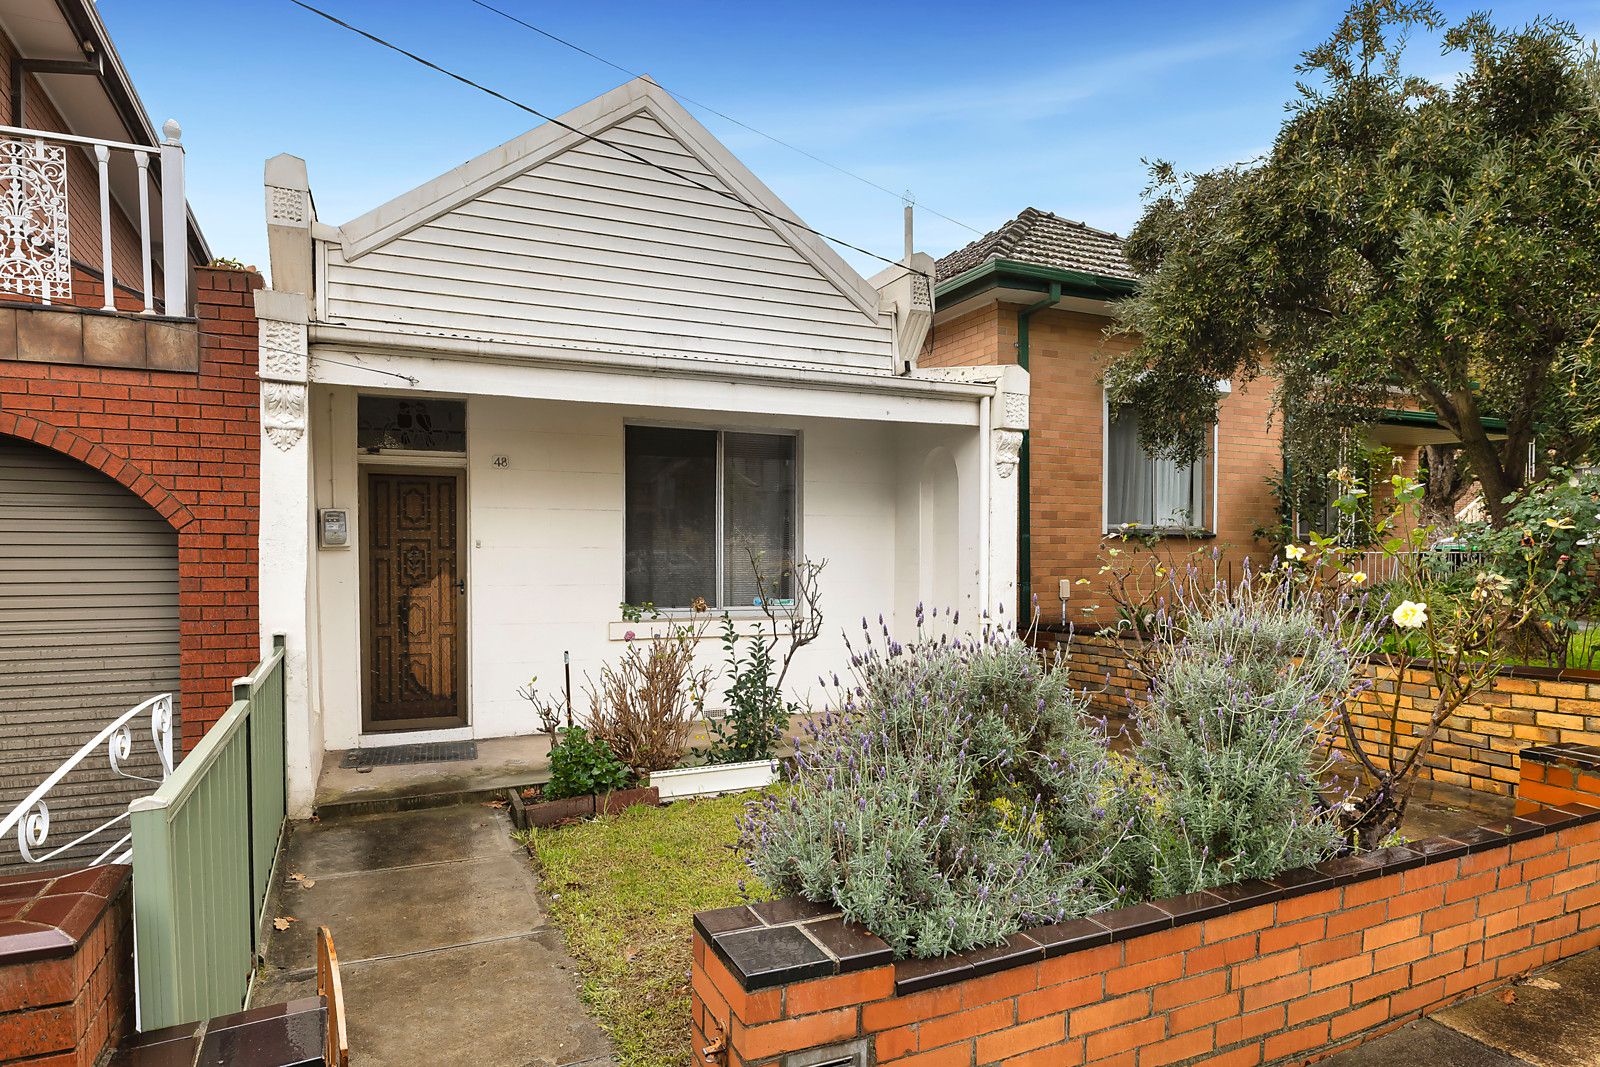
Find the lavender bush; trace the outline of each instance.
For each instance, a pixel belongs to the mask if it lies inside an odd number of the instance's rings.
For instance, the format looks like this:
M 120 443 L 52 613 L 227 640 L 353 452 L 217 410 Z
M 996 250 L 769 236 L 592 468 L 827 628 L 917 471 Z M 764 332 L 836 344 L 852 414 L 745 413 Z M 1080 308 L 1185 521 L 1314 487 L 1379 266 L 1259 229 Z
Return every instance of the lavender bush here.
M 973 639 L 933 638 L 924 631 L 919 607 L 919 640 L 902 647 L 884 629 L 876 642 L 864 621 L 864 645 L 851 651 L 854 674 L 834 708 L 811 726 L 789 789 L 754 803 L 741 822 L 741 845 L 754 872 L 774 890 L 837 903 L 849 918 L 865 925 L 905 955 L 930 957 L 997 942 L 1025 925 L 1092 911 L 1105 903 L 1088 885 L 1091 873 L 1074 857 L 1062 856 L 1054 842 L 1061 811 L 1091 809 L 1095 789 L 1089 779 L 1067 773 L 1067 767 L 1093 764 L 1105 751 L 1104 738 L 1061 673 L 1048 671 L 1014 634 L 992 626 Z
M 904 955 L 928 957 L 995 943 L 1027 925 L 1270 874 L 1326 858 L 1340 850 L 1339 819 L 1317 790 L 1327 766 L 1328 731 L 1359 681 L 1342 607 L 1300 593 L 1286 572 L 1248 577 L 1240 587 L 1192 582 L 1155 607 L 1167 639 L 1151 648 L 1149 701 L 1137 714 L 1131 752 L 1114 752 L 1105 725 L 1089 716 L 1084 697 L 1011 629 L 991 626 L 965 639 L 929 637 L 918 608 L 918 640 L 902 647 L 883 626 L 852 654 L 853 676 L 802 745 L 790 788 L 752 803 L 741 823 L 741 846 L 754 873 L 776 891 L 834 903 Z
M 1294 597 L 1291 583 L 1265 576 L 1233 588 L 1214 586 L 1195 594 L 1178 587 L 1173 611 L 1175 640 L 1162 647 L 1151 668 L 1149 700 L 1136 714 L 1138 789 L 1150 802 L 1129 805 L 1128 828 L 1107 862 L 1125 900 L 1169 896 L 1274 873 L 1326 858 L 1339 849 L 1339 827 L 1318 791 L 1328 768 L 1328 734 L 1341 707 L 1360 682 L 1346 628 L 1329 621 L 1326 605 Z

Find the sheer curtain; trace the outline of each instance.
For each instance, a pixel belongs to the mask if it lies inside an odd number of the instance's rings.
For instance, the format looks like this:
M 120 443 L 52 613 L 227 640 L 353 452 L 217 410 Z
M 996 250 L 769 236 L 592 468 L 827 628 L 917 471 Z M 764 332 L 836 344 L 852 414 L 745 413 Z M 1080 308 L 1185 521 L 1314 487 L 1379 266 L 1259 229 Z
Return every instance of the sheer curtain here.
M 1108 521 L 1113 527 L 1127 523 L 1153 528 L 1202 527 L 1206 525 L 1204 481 L 1207 463 L 1181 464 L 1170 459 L 1152 457 L 1140 445 L 1138 412 L 1126 407 L 1113 412 L 1108 435 L 1107 480 Z
M 1129 408 L 1113 410 L 1109 431 L 1109 450 L 1107 468 L 1108 522 L 1114 526 L 1130 523 L 1148 526 L 1151 522 L 1152 472 L 1149 458 L 1139 444 L 1137 416 Z

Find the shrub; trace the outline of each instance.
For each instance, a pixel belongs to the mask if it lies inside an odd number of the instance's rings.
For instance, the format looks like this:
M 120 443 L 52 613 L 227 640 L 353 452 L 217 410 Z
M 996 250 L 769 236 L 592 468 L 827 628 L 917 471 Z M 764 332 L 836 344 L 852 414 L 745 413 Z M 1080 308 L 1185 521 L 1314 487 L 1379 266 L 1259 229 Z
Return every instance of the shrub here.
M 727 763 L 771 758 L 797 706 L 786 701 L 780 687 L 773 679 L 775 661 L 772 648 L 765 633 L 758 631 L 749 637 L 749 651 L 741 658 L 737 647 L 740 636 L 732 619 L 726 613 L 723 618 L 723 644 L 730 683 L 726 691 L 727 706 L 723 717 L 706 720 L 711 742 L 707 760 L 712 763 Z
M 800 747 L 790 788 L 752 803 L 741 823 L 740 845 L 754 873 L 776 891 L 833 903 L 905 955 L 927 957 L 995 943 L 1021 928 L 1148 897 L 1181 893 L 1324 859 L 1339 847 L 1338 823 L 1317 795 L 1318 745 L 1354 681 L 1353 657 L 1315 608 L 1292 601 L 1289 584 L 1273 581 L 1256 590 L 1181 600 L 1160 628 L 1184 635 L 1160 654 L 1150 705 L 1139 720 L 1142 736 L 1130 754 L 1113 753 L 1104 723 L 1091 718 L 1064 671 L 1045 663 L 1015 632 L 987 626 L 977 637 L 929 639 L 919 622 L 917 642 L 902 647 L 888 636 L 852 654 L 854 676 Z
M 697 600 L 694 612 L 687 623 L 673 623 L 643 642 L 629 635 L 624 653 L 617 665 L 601 665 L 597 678 L 586 676 L 584 686 L 591 708 L 591 730 L 596 738 L 608 746 L 618 759 L 639 774 L 676 767 L 683 757 L 694 722 L 701 715 L 711 670 L 694 666 L 695 647 L 710 620 L 704 613 L 704 602 Z
M 564 731 L 550 753 L 551 780 L 543 787 L 541 795 L 544 799 L 553 800 L 606 792 L 627 788 L 633 780 L 629 770 L 605 743 L 593 737 L 582 727 L 574 727 Z
M 1178 639 L 1157 651 L 1148 700 L 1135 714 L 1140 737 L 1132 758 L 1145 777 L 1137 785 L 1151 795 L 1151 802 L 1133 805 L 1131 829 L 1111 859 L 1125 896 L 1140 898 L 1178 895 L 1319 861 L 1338 850 L 1340 830 L 1319 795 L 1319 780 L 1327 768 L 1328 727 L 1358 682 L 1355 657 L 1335 623 L 1330 623 L 1314 602 L 1293 600 L 1289 584 L 1258 577 L 1237 587 L 1217 586 L 1200 594 L 1178 593 Z
M 996 942 L 1027 923 L 1049 921 L 1095 908 L 1075 862 L 1060 855 L 1049 838 L 1053 803 L 1035 790 L 1072 779 L 1049 769 L 1098 746 L 1079 698 L 1014 635 L 994 630 L 969 642 L 924 637 L 908 647 L 893 643 L 885 629 L 881 644 L 868 631 L 864 650 L 852 653 L 854 683 L 842 688 L 838 705 L 811 725 L 789 789 L 753 803 L 741 822 L 741 846 L 755 874 L 777 891 L 831 901 L 905 955 L 929 957 Z

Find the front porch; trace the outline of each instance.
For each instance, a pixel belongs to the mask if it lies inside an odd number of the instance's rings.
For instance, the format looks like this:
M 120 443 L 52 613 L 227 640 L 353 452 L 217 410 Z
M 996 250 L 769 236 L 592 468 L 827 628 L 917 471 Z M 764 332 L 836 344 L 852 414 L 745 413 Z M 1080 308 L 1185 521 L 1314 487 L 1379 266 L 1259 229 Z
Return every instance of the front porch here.
M 708 383 L 528 366 L 462 366 L 429 357 L 381 357 L 313 347 L 305 441 L 263 457 L 267 509 L 288 504 L 293 486 L 307 485 L 301 519 L 263 524 L 268 531 L 317 529 L 318 541 L 264 554 L 263 596 L 283 595 L 304 580 L 307 657 L 304 732 L 290 726 L 291 810 L 391 799 L 378 775 L 334 766 L 348 749 L 475 740 L 481 747 L 474 780 L 507 785 L 538 781 L 545 749 L 540 722 L 518 689 L 532 685 L 586 719 L 585 678 L 637 639 L 679 621 L 695 596 L 708 601 L 699 658 L 720 668 L 722 615 L 747 634 L 767 621 L 756 606 L 753 555 L 780 569 L 799 559 L 827 560 L 821 580 L 824 634 L 800 654 L 790 675 L 790 697 L 807 707 L 818 678 L 844 671 L 844 632 L 877 617 L 907 633 L 919 602 L 969 613 L 1011 599 L 1016 505 L 1005 448 L 994 398 L 1025 394 L 1015 371 L 950 380 L 870 377 L 849 394 L 794 380 L 718 388 Z M 433 771 L 396 768 L 393 790 L 471 791 L 447 764 Z M 419 386 L 403 393 L 372 385 L 375 369 L 411 375 Z M 500 381 L 498 394 L 462 391 L 486 374 Z M 626 602 L 655 604 L 656 610 L 629 618 Z M 708 709 L 721 706 L 721 681 L 707 695 Z M 303 765 L 292 750 L 304 736 Z

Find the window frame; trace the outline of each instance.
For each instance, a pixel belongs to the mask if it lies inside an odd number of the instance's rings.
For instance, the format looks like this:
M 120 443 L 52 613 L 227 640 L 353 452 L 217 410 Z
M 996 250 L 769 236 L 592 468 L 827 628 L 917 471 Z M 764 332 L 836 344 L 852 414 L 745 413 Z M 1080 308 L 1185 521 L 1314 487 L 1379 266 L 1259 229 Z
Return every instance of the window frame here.
M 1213 424 L 1211 445 L 1203 462 L 1209 467 L 1209 484 L 1206 488 L 1206 520 L 1192 527 L 1125 525 L 1111 522 L 1109 510 L 1110 488 L 1110 431 L 1111 419 L 1109 395 L 1102 388 L 1101 495 L 1102 539 L 1128 532 L 1164 537 L 1215 538 L 1221 525 L 1220 488 L 1220 419 Z M 1216 382 L 1217 391 L 1226 395 L 1232 392 L 1231 381 Z M 1202 471 L 1197 476 L 1205 479 L 1207 472 Z
M 623 593 L 618 603 L 626 603 L 627 563 L 627 429 L 633 427 L 715 433 L 716 492 L 715 509 L 716 534 L 713 585 L 719 601 L 725 594 L 726 567 L 725 506 L 725 437 L 727 433 L 764 435 L 793 438 L 794 444 L 793 473 L 791 492 L 794 520 L 793 560 L 803 559 L 804 518 L 803 497 L 803 472 L 804 434 L 800 429 L 721 423 L 716 424 L 629 418 L 623 422 L 623 466 L 621 507 L 623 522 Z M 727 613 L 734 618 L 765 618 L 764 611 L 752 605 L 728 606 L 710 603 L 711 612 L 717 614 Z M 689 606 L 654 606 L 666 618 L 686 617 L 692 614 Z

